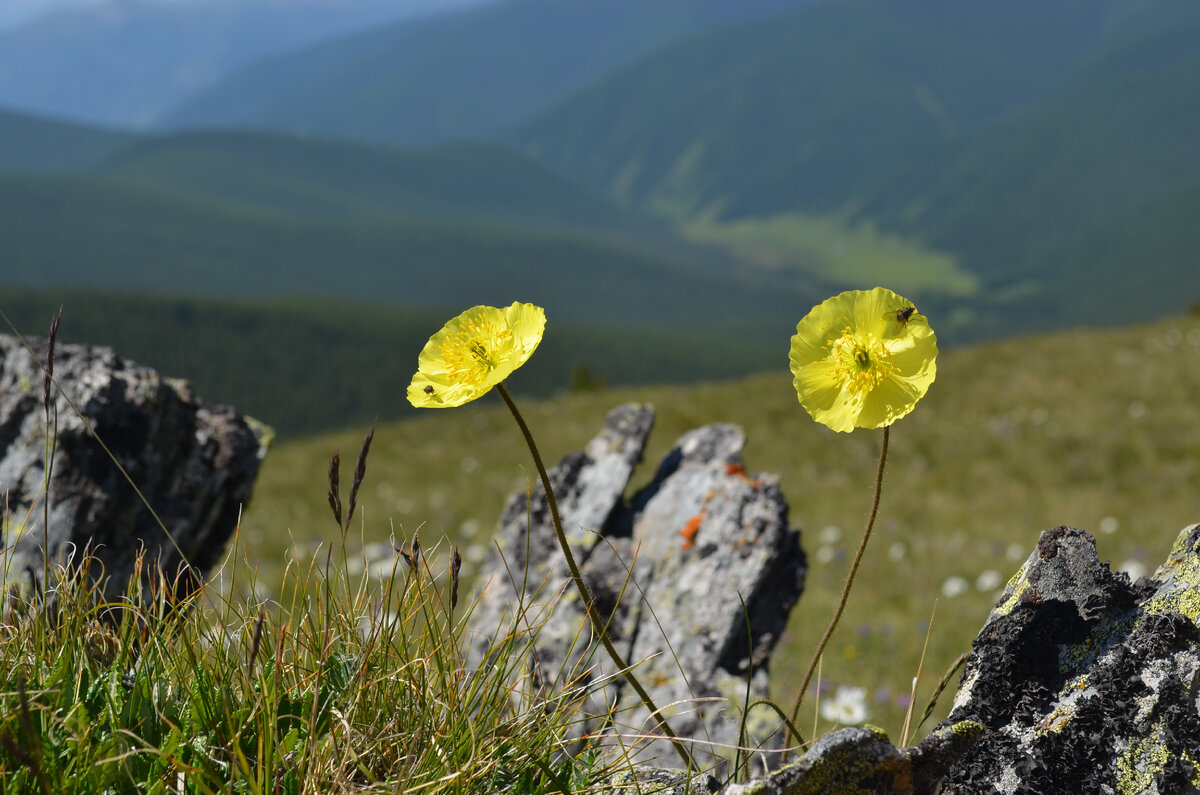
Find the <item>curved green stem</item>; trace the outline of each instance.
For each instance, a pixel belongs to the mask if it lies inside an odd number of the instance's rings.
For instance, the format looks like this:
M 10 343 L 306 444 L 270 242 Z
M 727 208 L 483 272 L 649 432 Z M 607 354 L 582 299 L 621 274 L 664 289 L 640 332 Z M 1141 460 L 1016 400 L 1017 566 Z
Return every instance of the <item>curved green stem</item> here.
M 595 606 L 595 599 L 580 572 L 563 529 L 557 503 L 551 483 L 532 435 L 521 414 L 502 383 L 495 387 L 514 417 L 524 436 L 545 491 L 554 530 L 575 586 L 584 604 L 586 613 L 595 632 L 614 664 L 637 694 L 663 733 L 671 742 L 682 760 L 689 770 L 696 768 L 690 753 L 670 727 L 667 721 L 610 639 L 605 622 L 601 618 Z
M 820 659 L 841 617 L 848 599 L 849 593 L 869 539 L 878 513 L 884 469 L 888 450 L 890 426 L 884 426 L 881 448 L 877 471 L 873 498 L 864 533 L 853 559 L 833 616 L 818 644 L 795 698 L 790 717 L 790 724 L 795 723 L 802 701 Z

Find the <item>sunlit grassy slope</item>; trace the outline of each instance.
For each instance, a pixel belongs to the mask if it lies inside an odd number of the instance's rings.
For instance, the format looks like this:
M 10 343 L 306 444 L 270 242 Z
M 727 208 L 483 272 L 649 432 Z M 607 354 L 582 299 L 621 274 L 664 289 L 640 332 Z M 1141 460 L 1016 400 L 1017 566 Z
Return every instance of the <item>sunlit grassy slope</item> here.
M 810 216 L 798 213 L 785 213 L 763 219 L 747 218 L 724 222 L 702 219 L 684 225 L 680 231 L 688 238 L 725 246 L 743 261 L 770 270 L 795 270 L 811 274 L 838 286 L 862 284 L 881 279 L 906 294 L 925 291 L 962 297 L 976 294 L 979 280 L 972 274 L 962 269 L 954 257 L 924 248 L 915 242 L 881 232 L 870 222 L 853 225 L 833 217 Z
M 918 700 L 923 707 L 934 682 L 976 634 L 997 592 L 1032 549 L 1041 530 L 1065 523 L 1097 534 L 1101 558 L 1121 567 L 1131 560 L 1154 569 L 1181 528 L 1200 519 L 1200 418 L 1195 397 L 1200 387 L 1200 315 L 1135 327 L 1092 329 L 950 351 L 939 360 L 939 377 L 925 400 L 894 428 L 879 522 L 841 627 L 826 653 L 824 683 L 863 685 L 871 697 L 871 720 L 897 735 L 903 719 L 902 698 L 916 672 L 926 626 L 938 604 Z M 629 400 L 650 402 L 659 413 L 640 484 L 680 433 L 702 424 L 720 421 L 740 424 L 748 437 L 745 456 L 748 471 L 777 473 L 810 561 L 809 580 L 773 668 L 774 693 L 789 702 L 804 663 L 830 613 L 867 510 L 880 434 L 866 430 L 839 436 L 812 422 L 797 402 L 781 353 L 780 371 L 732 383 L 612 391 L 526 405 L 527 418 L 549 461 L 580 448 L 598 430 L 608 409 Z M 360 533 L 367 542 L 408 539 L 417 530 L 426 545 L 448 536 L 467 547 L 464 571 L 476 574 L 506 494 L 527 484 L 533 471 L 513 422 L 499 404 L 479 404 L 377 428 L 361 496 Z M 241 529 L 243 543 L 270 582 L 292 542 L 310 550 L 337 538 L 325 497 L 329 454 L 340 450 L 347 482 L 365 427 L 283 445 L 270 452 Z M 953 594 L 953 578 L 963 578 L 966 592 Z

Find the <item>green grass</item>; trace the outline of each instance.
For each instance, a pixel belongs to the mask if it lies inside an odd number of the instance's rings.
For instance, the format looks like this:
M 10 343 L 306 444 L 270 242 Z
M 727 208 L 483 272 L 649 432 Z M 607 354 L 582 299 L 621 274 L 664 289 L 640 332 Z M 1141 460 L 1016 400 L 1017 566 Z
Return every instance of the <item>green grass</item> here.
M 525 666 L 538 621 L 536 610 L 511 626 L 497 626 L 484 664 L 467 668 L 465 630 L 470 600 L 453 601 L 459 585 L 447 576 L 446 550 L 425 554 L 411 567 L 396 556 L 384 580 L 358 575 L 340 543 L 336 554 L 293 559 L 271 599 L 262 598 L 254 570 L 235 545 L 212 585 L 179 597 L 167 579 L 146 565 L 120 600 L 105 603 L 81 566 L 56 567 L 49 573 L 56 599 L 48 608 L 27 592 L 8 594 L 0 620 L 0 793 L 324 793 L 331 792 L 512 793 L 583 792 L 588 782 L 604 775 L 619 758 L 600 762 L 592 751 L 568 748 L 565 738 L 583 696 L 571 687 L 545 695 L 531 687 Z
M 874 722 L 897 735 L 903 720 L 902 698 L 917 670 L 926 626 L 938 602 L 918 703 L 923 706 L 933 685 L 958 654 L 966 650 L 989 610 L 994 590 L 979 591 L 974 584 L 987 571 L 1009 579 L 1044 530 L 1065 523 L 1096 533 L 1102 559 L 1153 566 L 1164 558 L 1177 531 L 1200 519 L 1194 499 L 1200 429 L 1193 399 L 1200 384 L 1200 318 L 1191 316 L 1138 327 L 1085 330 L 949 351 L 940 358 L 938 380 L 913 414 L 895 425 L 879 520 L 844 618 L 825 656 L 824 682 L 867 687 Z M 681 432 L 709 422 L 737 422 L 747 434 L 746 469 L 778 473 L 811 565 L 806 591 L 792 617 L 773 668 L 773 691 L 786 704 L 830 614 L 867 511 L 880 434 L 863 431 L 839 436 L 815 424 L 798 404 L 782 362 L 780 371 L 740 381 L 695 386 L 622 389 L 526 405 L 523 409 L 548 463 L 582 446 L 599 430 L 608 409 L 630 399 L 654 404 L 659 415 L 638 483 L 649 481 L 653 467 Z M 360 519 L 364 542 L 448 535 L 465 548 L 464 577 L 475 578 L 505 497 L 537 478 L 517 431 L 502 406 L 473 405 L 377 429 Z M 335 529 L 323 502 L 322 480 L 331 452 L 356 450 L 362 430 L 282 444 L 268 456 L 241 529 L 243 542 L 269 583 L 289 544 L 312 550 L 329 541 Z M 968 582 L 967 592 L 952 599 L 942 595 L 943 584 L 955 576 Z M 810 700 L 803 721 L 811 728 Z M 934 716 L 946 714 L 947 698 Z M 520 390 L 520 372 L 510 386 Z

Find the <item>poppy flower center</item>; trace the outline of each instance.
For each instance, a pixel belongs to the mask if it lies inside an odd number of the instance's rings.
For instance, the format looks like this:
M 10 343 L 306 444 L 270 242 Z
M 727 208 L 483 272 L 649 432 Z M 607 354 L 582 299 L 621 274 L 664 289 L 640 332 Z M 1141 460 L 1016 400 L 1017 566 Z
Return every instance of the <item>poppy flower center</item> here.
M 873 335 L 862 332 L 856 333 L 851 327 L 846 327 L 839 338 L 830 345 L 830 358 L 834 365 L 834 377 L 843 388 L 856 395 L 868 393 L 876 387 L 895 370 L 895 365 L 889 361 L 890 352 L 884 343 Z

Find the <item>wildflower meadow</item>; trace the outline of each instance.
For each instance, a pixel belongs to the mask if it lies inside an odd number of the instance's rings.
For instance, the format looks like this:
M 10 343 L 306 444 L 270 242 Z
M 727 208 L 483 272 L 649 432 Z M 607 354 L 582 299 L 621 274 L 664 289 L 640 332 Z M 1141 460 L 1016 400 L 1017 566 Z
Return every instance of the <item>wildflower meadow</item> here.
M 19 572 L 5 571 L 0 726 L 0 780 L 12 792 L 584 792 L 601 785 L 627 761 L 563 745 L 584 694 L 531 689 L 520 663 L 535 638 L 536 623 L 494 627 L 487 663 L 468 666 L 465 646 L 486 523 L 498 499 L 521 480 L 522 442 L 557 514 L 538 443 L 558 454 L 577 448 L 605 407 L 625 397 L 614 391 L 531 405 L 522 413 L 507 385 L 554 327 L 542 308 L 516 302 L 507 308 L 475 307 L 448 321 L 421 352 L 407 397 L 417 407 L 461 407 L 461 411 L 367 433 L 349 477 L 330 453 L 354 437 L 329 437 L 286 449 L 286 467 L 265 468 L 259 492 L 213 580 L 181 598 L 150 569 L 115 602 L 105 602 L 84 572 L 87 550 L 50 569 L 46 594 L 10 589 Z M 702 388 L 639 390 L 662 407 L 660 447 L 678 430 L 716 419 L 744 423 L 755 460 L 781 473 L 810 556 L 810 576 L 797 624 L 779 647 L 793 670 L 773 686 L 780 712 L 794 717 L 796 753 L 815 737 L 839 726 L 881 721 L 900 742 L 914 733 L 1007 573 L 1014 569 L 1043 524 L 1071 522 L 1096 528 L 1116 559 L 1134 566 L 1152 556 L 1149 526 L 1173 536 L 1183 512 L 1172 485 L 1187 477 L 1189 384 L 1177 382 L 1179 357 L 1200 362 L 1200 327 L 1190 318 L 1146 328 L 1062 335 L 1047 344 L 1063 390 L 1086 382 L 1102 359 L 1110 371 L 1104 399 L 1066 412 L 1067 393 L 1032 392 L 1041 370 L 1019 368 L 1034 343 L 1015 341 L 942 359 L 928 318 L 904 297 L 878 287 L 831 297 L 799 322 L 790 349 L 792 387 L 785 399 L 779 374 Z M 556 533 L 595 640 L 604 647 L 607 631 L 556 517 Z M 1024 483 L 998 462 L 1029 459 L 1029 449 L 1046 450 L 1049 463 Z M 1133 465 L 1162 472 L 1152 509 L 1129 501 L 1146 490 Z M 5 517 L 6 540 L 40 520 L 32 513 Z M 853 551 L 841 529 L 865 510 L 865 529 Z M 664 737 L 675 735 L 661 705 L 646 704 Z M 1115 486 L 1094 488 L 1089 461 L 1110 473 Z M 686 738 L 675 738 L 680 768 L 693 764 Z M 634 685 L 638 660 L 612 660 Z M 503 406 L 467 406 L 496 391 Z M 371 544 L 384 550 L 375 561 L 364 556 Z M 1090 457 L 1069 457 L 1088 440 Z

